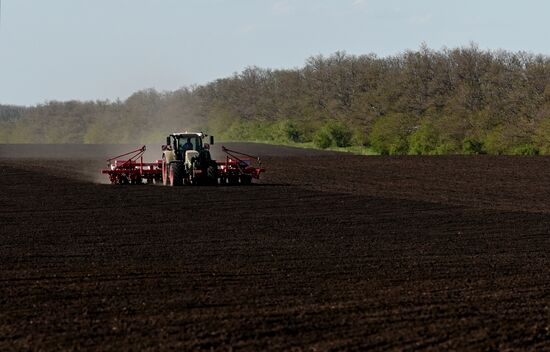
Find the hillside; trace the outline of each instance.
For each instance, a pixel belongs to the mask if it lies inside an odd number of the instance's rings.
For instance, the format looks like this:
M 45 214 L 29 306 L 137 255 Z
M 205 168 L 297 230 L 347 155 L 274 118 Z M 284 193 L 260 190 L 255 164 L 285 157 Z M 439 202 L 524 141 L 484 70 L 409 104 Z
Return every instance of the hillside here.
M 314 142 L 318 147 L 360 145 L 369 146 L 381 154 L 546 154 L 550 152 L 550 57 L 522 52 L 484 51 L 473 45 L 436 51 L 423 46 L 417 51 L 407 51 L 395 56 L 379 57 L 373 54 L 356 56 L 338 52 L 328 57 L 311 56 L 301 68 L 278 70 L 251 67 L 239 73 L 209 83 L 168 92 L 160 92 L 150 89 L 137 92 L 124 101 L 50 102 L 27 108 L 0 108 L 0 143 L 27 143 L 31 135 L 34 143 L 114 143 L 159 142 L 168 130 L 195 129 L 207 130 L 222 139 L 285 142 Z

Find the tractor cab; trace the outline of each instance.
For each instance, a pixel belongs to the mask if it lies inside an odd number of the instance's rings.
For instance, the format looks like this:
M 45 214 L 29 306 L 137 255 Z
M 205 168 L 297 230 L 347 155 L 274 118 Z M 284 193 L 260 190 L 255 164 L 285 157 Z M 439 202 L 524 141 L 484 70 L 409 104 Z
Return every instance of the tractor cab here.
M 166 140 L 166 144 L 161 148 L 165 151 L 172 151 L 174 154 L 175 160 L 187 161 L 186 154 L 192 155 L 194 156 L 206 150 L 209 150 L 210 145 L 214 143 L 213 136 L 210 136 L 210 144 L 204 143 L 203 139 L 208 136 L 201 132 L 197 133 L 174 133 L 169 135 Z M 193 153 L 187 153 L 191 151 Z

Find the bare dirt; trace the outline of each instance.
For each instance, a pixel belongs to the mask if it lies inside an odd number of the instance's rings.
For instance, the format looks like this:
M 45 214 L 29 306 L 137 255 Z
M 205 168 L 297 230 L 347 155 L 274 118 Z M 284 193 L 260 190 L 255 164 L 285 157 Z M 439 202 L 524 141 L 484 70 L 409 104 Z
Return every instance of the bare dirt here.
M 77 349 L 102 350 L 267 350 L 421 350 L 550 350 L 550 159 L 542 157 L 367 157 L 247 144 L 232 144 L 234 148 L 264 155 L 263 162 L 268 171 L 262 181 L 250 187 L 204 187 L 112 186 L 99 183 L 104 157 L 129 148 L 112 146 L 0 146 L 0 350 L 46 350 Z

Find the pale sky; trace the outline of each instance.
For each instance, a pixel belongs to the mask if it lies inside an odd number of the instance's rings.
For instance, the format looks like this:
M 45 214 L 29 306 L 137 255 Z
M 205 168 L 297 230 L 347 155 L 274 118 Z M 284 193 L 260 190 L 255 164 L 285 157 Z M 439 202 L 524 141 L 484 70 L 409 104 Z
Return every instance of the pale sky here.
M 328 55 L 339 50 L 354 54 L 394 55 L 409 49 L 418 49 L 423 41 L 433 49 L 463 46 L 475 41 L 483 49 L 501 49 L 550 54 L 549 26 L 550 1 L 534 0 L 295 0 L 0 0 L 2 7 L 0 27 L 0 104 L 32 105 L 52 100 L 67 100 L 124 99 L 137 90 L 151 88 L 163 91 L 206 82 L 229 76 L 248 66 L 258 66 L 266 68 L 292 68 L 302 66 L 309 56 L 320 54 Z

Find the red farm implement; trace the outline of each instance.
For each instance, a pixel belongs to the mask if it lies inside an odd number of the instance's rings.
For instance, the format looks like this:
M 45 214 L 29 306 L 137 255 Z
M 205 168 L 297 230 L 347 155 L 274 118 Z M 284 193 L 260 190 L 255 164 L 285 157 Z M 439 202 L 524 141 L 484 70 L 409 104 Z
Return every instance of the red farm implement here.
M 169 144 L 163 146 L 163 159 L 152 162 L 144 162 L 143 158 L 146 148 L 145 146 L 127 153 L 108 159 L 108 168 L 103 170 L 102 173 L 108 175 L 111 184 L 127 184 L 160 183 L 174 186 L 186 184 L 197 184 L 246 185 L 251 184 L 253 179 L 259 179 L 264 170 L 259 157 L 229 149 L 222 146 L 222 150 L 225 154 L 224 160 L 215 161 L 210 158 L 209 145 L 195 145 L 199 151 L 193 149 L 189 150 L 180 150 L 177 144 L 173 146 Z
M 109 168 L 102 170 L 102 174 L 108 174 L 111 184 L 141 184 L 144 180 L 148 183 L 159 182 L 162 176 L 161 172 L 162 164 L 162 160 L 157 160 L 156 162 L 148 163 L 143 162 L 143 155 L 146 150 L 146 146 L 142 146 L 141 148 L 114 157 L 107 160 Z M 124 157 L 124 159 L 119 159 Z
M 219 183 L 222 184 L 250 184 L 253 178 L 255 179 L 259 179 L 261 173 L 265 172 L 265 169 L 261 167 L 261 162 L 259 157 L 247 154 L 226 148 L 222 145 L 222 151 L 226 154 L 225 161 L 217 161 L 218 165 Z M 254 166 L 255 163 L 258 166 Z

